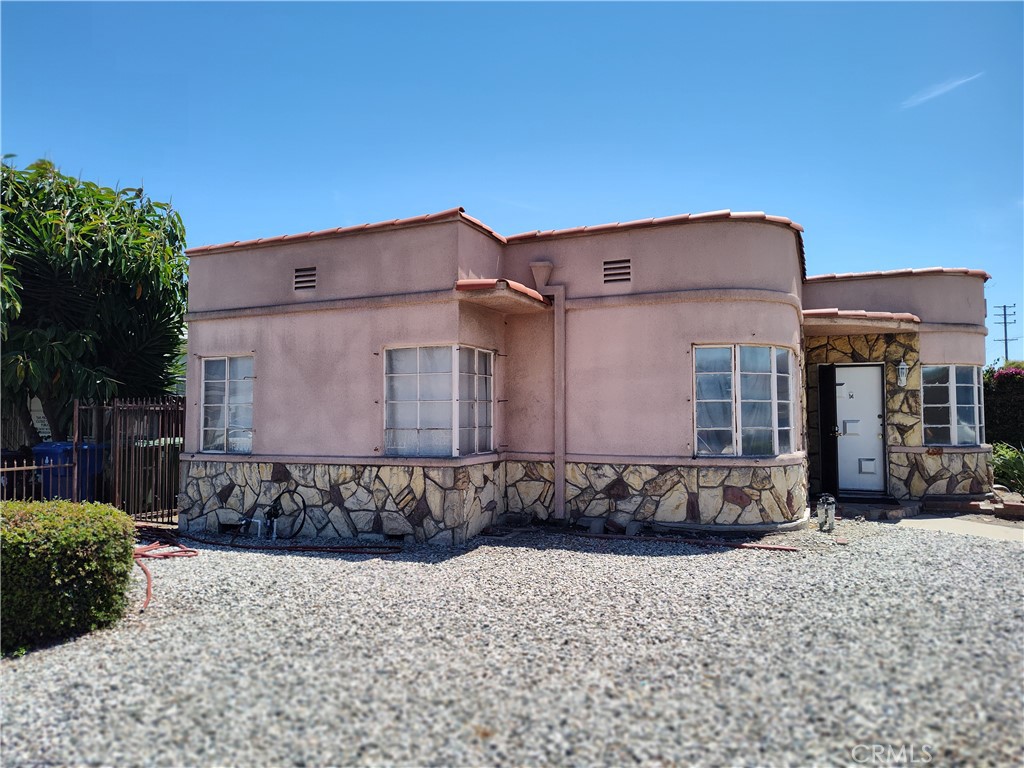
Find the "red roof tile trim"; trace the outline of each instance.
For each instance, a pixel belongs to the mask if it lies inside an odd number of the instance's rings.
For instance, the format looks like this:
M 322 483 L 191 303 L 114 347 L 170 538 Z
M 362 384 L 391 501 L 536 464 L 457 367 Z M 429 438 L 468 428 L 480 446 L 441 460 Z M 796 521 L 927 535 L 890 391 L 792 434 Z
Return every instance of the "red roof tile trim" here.
M 802 310 L 804 318 L 818 319 L 823 318 L 858 319 L 901 321 L 916 323 L 922 322 L 919 317 L 910 313 L 899 313 L 858 310 L 841 310 L 836 308 Z
M 520 283 L 515 281 L 504 279 L 464 279 L 456 282 L 455 289 L 459 291 L 463 291 L 484 290 L 498 288 L 499 284 L 503 284 L 512 290 L 546 304 L 548 303 L 539 292 Z
M 840 279 L 886 277 L 892 277 L 935 274 L 947 274 L 966 275 L 983 278 L 986 282 L 992 276 L 983 270 L 963 268 L 954 268 L 932 267 L 934 268 L 902 269 L 883 271 L 874 271 L 855 273 L 826 274 L 807 277 L 804 282 L 824 281 Z
M 614 223 L 555 230 L 525 232 L 509 236 L 505 239 L 510 243 L 537 239 L 630 229 L 680 223 L 691 221 L 695 222 L 726 219 L 733 220 L 765 221 L 785 225 L 799 233 L 805 231 L 802 226 L 785 217 L 770 215 L 760 212 L 733 212 L 727 208 L 722 210 L 695 214 L 683 214 L 665 217 L 643 219 L 620 223 Z
M 466 215 L 462 206 L 435 213 L 406 218 L 302 233 L 195 247 L 187 250 L 187 254 L 191 255 L 236 248 L 244 248 L 279 243 L 288 243 L 303 240 L 360 233 L 393 227 L 427 223 L 446 220 L 462 219 L 481 229 L 502 243 L 507 242 L 503 236 L 473 217 Z

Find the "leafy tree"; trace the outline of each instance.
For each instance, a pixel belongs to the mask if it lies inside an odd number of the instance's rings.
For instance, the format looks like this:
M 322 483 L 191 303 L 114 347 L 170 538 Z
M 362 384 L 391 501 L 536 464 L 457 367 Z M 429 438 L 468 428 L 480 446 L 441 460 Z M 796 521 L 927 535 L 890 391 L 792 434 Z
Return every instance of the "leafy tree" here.
M 168 204 L 151 201 L 140 188 L 112 189 L 64 175 L 51 162 L 40 160 L 19 171 L 4 159 L 0 195 L 2 222 L 2 266 L 0 273 L 0 301 L 2 305 L 0 371 L 2 395 L 34 443 L 40 441 L 29 414 L 30 398 L 39 397 L 54 440 L 67 438 L 73 400 L 152 396 L 170 391 L 178 372 L 187 290 L 184 226 L 178 213 Z

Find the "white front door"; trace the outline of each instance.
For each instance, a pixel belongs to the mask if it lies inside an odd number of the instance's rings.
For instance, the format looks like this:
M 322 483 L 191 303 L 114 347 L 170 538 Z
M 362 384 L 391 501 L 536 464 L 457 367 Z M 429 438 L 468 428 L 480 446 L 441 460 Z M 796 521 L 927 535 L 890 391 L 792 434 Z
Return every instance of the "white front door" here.
M 885 470 L 884 429 L 882 395 L 882 367 L 873 365 L 856 366 L 836 366 L 836 400 L 838 471 L 838 486 L 840 491 L 863 491 L 880 492 L 885 490 Z

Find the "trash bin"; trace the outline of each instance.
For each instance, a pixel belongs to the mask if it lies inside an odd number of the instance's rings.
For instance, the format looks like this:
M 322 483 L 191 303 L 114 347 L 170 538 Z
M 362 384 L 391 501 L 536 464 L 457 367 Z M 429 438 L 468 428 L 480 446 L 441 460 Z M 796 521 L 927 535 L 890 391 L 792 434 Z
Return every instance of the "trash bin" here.
M 42 494 L 43 499 L 71 498 L 72 494 L 74 443 L 59 441 L 36 444 L 32 449 L 36 464 L 41 466 Z M 95 501 L 96 477 L 103 472 L 103 446 L 95 443 L 84 443 L 79 446 L 78 486 L 79 501 Z M 47 465 L 58 465 L 51 468 Z

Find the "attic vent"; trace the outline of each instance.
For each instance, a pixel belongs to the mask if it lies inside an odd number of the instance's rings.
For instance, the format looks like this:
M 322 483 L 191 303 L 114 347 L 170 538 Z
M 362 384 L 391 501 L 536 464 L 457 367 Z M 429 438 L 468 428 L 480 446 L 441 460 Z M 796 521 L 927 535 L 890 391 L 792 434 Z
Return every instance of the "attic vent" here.
M 629 282 L 631 279 L 631 259 L 625 259 L 605 260 L 603 263 L 603 283 Z
M 295 268 L 294 273 L 293 286 L 295 291 L 306 290 L 312 290 L 316 288 L 317 280 L 317 267 L 313 267 Z

